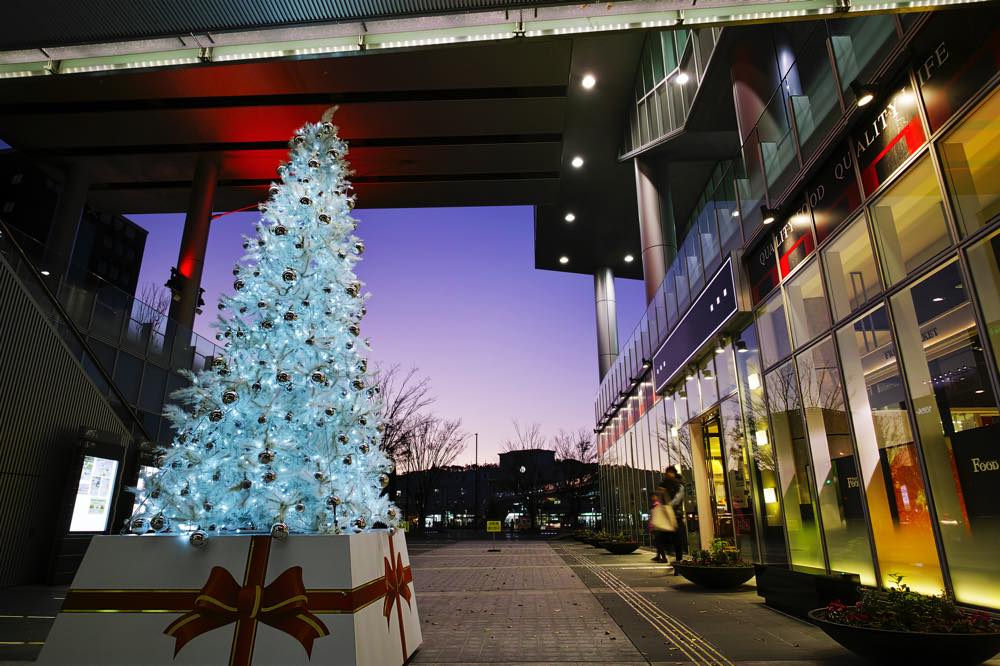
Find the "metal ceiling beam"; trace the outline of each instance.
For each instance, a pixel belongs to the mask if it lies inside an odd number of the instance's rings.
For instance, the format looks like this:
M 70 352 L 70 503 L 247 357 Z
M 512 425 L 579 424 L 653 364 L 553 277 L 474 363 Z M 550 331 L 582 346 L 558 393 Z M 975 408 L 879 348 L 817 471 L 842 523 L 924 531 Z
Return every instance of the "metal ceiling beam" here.
M 67 46 L 38 43 L 29 48 L 0 51 L 0 78 L 74 74 L 110 70 L 193 65 L 206 62 L 338 55 L 436 45 L 598 32 L 691 26 L 718 26 L 813 18 L 831 14 L 843 15 L 924 10 L 942 6 L 983 2 L 990 0 L 892 0 L 884 3 L 867 0 L 628 0 L 621 2 L 529 7 L 511 2 L 519 8 L 502 11 L 471 11 L 394 19 L 315 23 L 309 25 L 270 27 L 264 24 L 251 31 L 214 32 L 220 28 L 205 23 L 204 30 L 137 40 L 110 40 Z M 89 11 L 96 11 L 92 3 L 79 3 Z M 58 11 L 67 11 L 74 5 L 64 5 Z M 149 20 L 144 14 L 130 20 Z

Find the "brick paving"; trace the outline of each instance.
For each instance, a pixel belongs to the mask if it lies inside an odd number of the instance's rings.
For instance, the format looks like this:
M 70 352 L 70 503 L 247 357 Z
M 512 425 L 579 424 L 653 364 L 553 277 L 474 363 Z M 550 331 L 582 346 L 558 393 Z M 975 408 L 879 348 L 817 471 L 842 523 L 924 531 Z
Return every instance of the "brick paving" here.
M 569 565 L 544 542 L 503 542 L 500 553 L 489 553 L 491 543 L 466 541 L 423 552 L 414 549 L 411 554 L 417 600 L 421 618 L 424 643 L 411 664 L 511 663 L 574 663 L 631 664 L 647 662 Z

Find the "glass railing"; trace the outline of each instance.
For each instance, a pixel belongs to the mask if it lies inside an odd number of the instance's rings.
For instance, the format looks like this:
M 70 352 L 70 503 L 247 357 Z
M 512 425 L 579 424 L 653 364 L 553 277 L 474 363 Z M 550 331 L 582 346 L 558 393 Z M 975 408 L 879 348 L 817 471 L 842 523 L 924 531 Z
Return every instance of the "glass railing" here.
M 168 317 L 161 309 L 136 298 L 78 264 L 72 264 L 55 255 L 36 240 L 14 229 L 7 231 L 22 249 L 25 261 L 30 264 L 84 338 L 106 373 L 114 382 L 127 403 L 135 409 L 151 439 L 163 443 L 170 442 L 173 432 L 161 417 L 164 405 L 172 392 L 187 383 L 178 370 L 198 371 L 210 367 L 213 358 L 223 352 L 221 347 Z M 70 267 L 62 272 L 57 267 Z
M 687 230 L 680 239 L 676 257 L 667 267 L 665 277 L 641 320 L 621 348 L 618 359 L 602 380 L 597 394 L 596 411 L 600 416 L 618 408 L 633 389 L 655 352 L 719 265 L 732 252 L 761 232 L 761 205 L 775 207 L 797 186 L 795 177 L 853 105 L 852 81 L 865 81 L 899 42 L 895 18 L 888 15 L 818 22 L 794 56 L 777 75 L 780 81 L 762 110 L 733 163 L 721 163 L 710 178 L 690 220 L 677 228 Z M 712 30 L 662 32 L 657 44 L 648 39 L 641 60 L 663 58 L 664 66 L 650 70 L 654 75 L 664 71 L 662 80 L 643 78 L 636 88 L 637 101 L 648 99 L 679 72 L 691 72 L 689 84 L 700 83 L 720 32 Z M 656 139 L 633 130 L 626 135 L 625 153 L 633 152 Z M 664 115 L 661 129 L 681 125 Z M 663 89 L 671 92 L 684 86 L 671 84 Z M 636 114 L 630 111 L 630 126 L 634 130 Z
M 89 343 L 84 332 L 80 330 L 56 296 L 47 280 L 48 276 L 37 270 L 32 260 L 13 232 L 0 219 L 0 254 L 25 288 L 71 352 L 80 363 L 97 389 L 105 398 L 135 440 L 148 441 L 152 439 L 151 434 L 126 397 L 118 388 L 112 376 Z

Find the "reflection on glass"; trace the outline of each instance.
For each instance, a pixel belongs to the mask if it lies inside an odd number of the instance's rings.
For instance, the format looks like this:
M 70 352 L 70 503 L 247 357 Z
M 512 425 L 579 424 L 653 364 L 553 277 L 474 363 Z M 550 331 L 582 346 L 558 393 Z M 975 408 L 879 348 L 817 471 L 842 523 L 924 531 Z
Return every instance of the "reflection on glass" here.
M 850 90 L 850 84 L 856 80 L 863 82 L 870 80 L 868 74 L 880 65 L 882 60 L 898 39 L 894 18 L 888 14 L 881 16 L 867 16 L 861 20 L 849 19 L 832 20 L 827 22 L 830 33 L 830 39 L 840 77 L 841 84 L 849 103 L 854 103 L 854 97 Z
M 830 325 L 830 319 L 822 281 L 819 260 L 813 260 L 810 265 L 800 271 L 785 287 L 794 342 L 797 347 L 804 345 L 826 330 Z
M 840 103 L 825 42 L 826 32 L 823 28 L 813 31 L 808 42 L 799 50 L 795 64 L 786 76 L 785 83 L 798 134 L 803 161 L 807 160 L 826 137 L 827 133 L 841 115 Z
M 772 201 L 777 200 L 784 191 L 799 168 L 798 158 L 787 113 L 787 108 L 784 87 L 779 87 L 758 122 L 757 127 L 761 153 L 768 190 Z
M 742 398 L 745 438 L 752 463 L 750 470 L 753 481 L 753 489 L 759 509 L 756 519 L 764 552 L 762 556 L 765 563 L 787 564 L 787 556 L 777 479 L 775 473 L 775 463 L 764 396 L 763 377 L 755 327 L 751 325 L 741 333 L 737 345 L 736 360 Z
M 722 353 L 716 353 L 715 360 L 715 366 L 718 388 L 720 397 L 725 397 L 736 390 L 737 386 L 736 363 L 732 343 L 727 341 L 722 347 Z
M 830 568 L 834 571 L 858 574 L 865 585 L 876 584 L 856 464 L 834 346 L 830 337 L 797 356 L 798 375 L 817 491 Z
M 726 482 L 729 494 L 728 501 L 736 544 L 745 559 L 752 561 L 759 561 L 755 536 L 756 530 L 750 468 L 738 397 L 734 396 L 720 404 L 720 413 Z
M 760 161 L 757 133 L 755 129 L 750 133 L 742 149 L 742 159 L 736 159 L 736 185 L 739 196 L 740 206 L 740 217 L 742 224 L 744 238 L 750 238 L 761 223 L 760 206 L 763 201 L 764 193 L 764 179 L 763 170 Z
M 968 252 L 970 269 L 976 289 L 978 299 L 995 356 L 995 360 L 1000 366 L 1000 231 L 972 247 Z
M 939 149 L 943 168 L 957 216 L 966 233 L 971 233 L 987 224 L 1000 213 L 1000 125 L 996 122 L 1000 114 L 1000 93 L 994 93 L 939 144 Z
M 716 383 L 714 358 L 711 355 L 705 358 L 703 362 L 699 364 L 698 377 L 702 403 L 702 409 L 706 409 L 718 402 L 719 395 Z
M 855 432 L 858 470 L 866 495 L 870 522 L 883 585 L 891 584 L 893 574 L 903 575 L 911 589 L 928 594 L 939 594 L 943 585 L 928 508 L 919 457 L 911 430 L 904 390 L 896 360 L 896 352 L 884 307 L 880 307 L 837 332 L 848 404 Z
M 827 273 L 829 293 L 836 320 L 841 319 L 868 302 L 882 291 L 881 284 L 864 218 L 862 217 L 852 222 L 849 227 L 823 250 L 824 265 Z
M 961 602 L 994 607 L 1000 604 L 1000 583 L 996 576 L 996 556 L 1000 549 L 1000 414 L 989 379 L 987 357 L 982 347 L 972 307 L 957 262 L 952 262 L 891 300 L 901 352 L 945 550 L 956 598 Z
M 802 410 L 793 367 L 790 360 L 767 375 L 765 379 L 767 398 L 773 429 L 774 442 L 789 551 L 793 568 L 825 571 L 826 567 L 820 538 L 815 504 L 809 478 L 810 463 L 803 421 Z
M 757 312 L 757 328 L 759 332 L 763 359 L 765 367 L 769 367 L 792 352 L 785 316 L 784 305 L 781 292 L 774 294 Z
M 887 190 L 871 208 L 877 238 L 887 278 L 890 283 L 898 282 L 915 269 L 948 247 L 951 242 L 946 225 L 940 190 L 931 161 L 926 156 Z

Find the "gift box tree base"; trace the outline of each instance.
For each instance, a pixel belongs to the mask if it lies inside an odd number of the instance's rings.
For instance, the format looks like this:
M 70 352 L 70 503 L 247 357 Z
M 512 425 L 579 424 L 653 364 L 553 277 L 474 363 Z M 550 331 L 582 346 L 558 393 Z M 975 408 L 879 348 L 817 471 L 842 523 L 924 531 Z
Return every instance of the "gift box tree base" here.
M 391 666 L 406 663 L 422 642 L 404 531 L 374 530 L 362 533 L 334 535 L 291 535 L 279 540 L 267 535 L 237 535 L 213 538 L 205 548 L 192 548 L 186 536 L 99 536 L 93 540 L 42 651 L 39 664 L 191 665 L 195 664 L 272 665 L 322 664 Z

